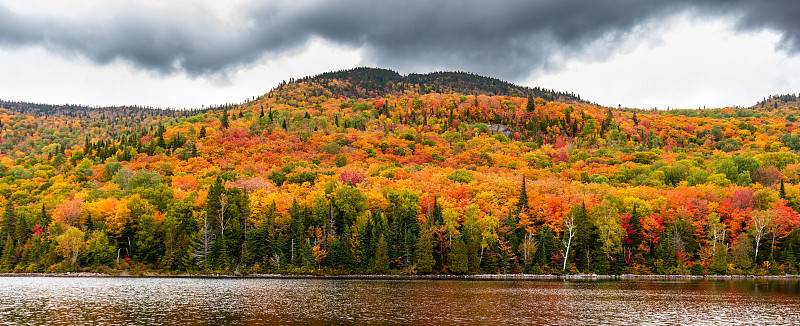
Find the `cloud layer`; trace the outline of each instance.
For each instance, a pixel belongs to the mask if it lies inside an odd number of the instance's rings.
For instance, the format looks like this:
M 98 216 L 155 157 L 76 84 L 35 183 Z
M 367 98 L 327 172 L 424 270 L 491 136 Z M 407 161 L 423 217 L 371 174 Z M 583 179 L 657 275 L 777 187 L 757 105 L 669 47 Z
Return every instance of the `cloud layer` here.
M 0 47 L 41 47 L 60 54 L 83 56 L 99 64 L 107 64 L 116 60 L 127 62 L 137 68 L 165 75 L 184 73 L 193 77 L 218 76 L 255 62 L 261 58 L 280 55 L 303 46 L 312 38 L 319 38 L 348 47 L 362 49 L 367 63 L 406 71 L 441 70 L 465 70 L 517 81 L 539 70 L 558 69 L 565 59 L 580 57 L 589 60 L 602 61 L 611 56 L 627 41 L 655 38 L 660 19 L 680 14 L 689 14 L 695 17 L 722 17 L 732 20 L 741 32 L 771 29 L 782 35 L 781 48 L 793 54 L 800 53 L 800 3 L 792 0 L 755 1 L 687 0 L 658 1 L 636 0 L 545 0 L 541 1 L 415 0 L 400 1 L 336 0 L 331 1 L 301 0 L 243 4 L 237 6 L 232 17 L 221 17 L 212 10 L 185 10 L 181 8 L 132 5 L 98 8 L 89 15 L 68 16 L 57 13 L 38 14 L 14 12 L 0 3 Z

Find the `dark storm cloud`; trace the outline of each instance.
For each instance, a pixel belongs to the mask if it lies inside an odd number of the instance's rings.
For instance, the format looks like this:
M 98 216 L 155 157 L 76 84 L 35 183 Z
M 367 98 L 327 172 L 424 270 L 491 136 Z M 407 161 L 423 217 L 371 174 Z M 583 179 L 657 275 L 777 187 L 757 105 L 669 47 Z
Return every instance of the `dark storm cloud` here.
M 722 4 L 728 7 L 726 9 L 736 15 L 742 15 L 738 22 L 738 26 L 743 30 L 755 30 L 765 28 L 774 30 L 782 34 L 782 46 L 791 53 L 796 54 L 800 51 L 800 2 L 789 0 L 771 1 L 742 1 L 736 5 Z
M 665 1 L 631 0 L 560 0 L 526 1 L 431 0 L 380 1 L 339 0 L 335 1 L 284 1 L 252 4 L 239 8 L 243 11 L 234 24 L 219 20 L 211 13 L 196 12 L 153 11 L 143 7 L 131 7 L 99 12 L 95 16 L 67 19 L 55 13 L 48 15 L 19 15 L 0 5 L 0 46 L 43 46 L 53 51 L 84 56 L 100 64 L 122 59 L 140 68 L 165 74 L 185 72 L 194 77 L 223 73 L 231 69 L 252 63 L 262 57 L 278 55 L 297 48 L 314 37 L 353 48 L 363 48 L 368 63 L 409 71 L 434 69 L 471 71 L 515 80 L 540 69 L 557 69 L 562 61 L 575 56 L 602 60 L 614 54 L 617 46 L 630 37 L 655 37 L 646 29 L 659 19 L 686 12 L 694 13 L 693 17 L 724 17 L 734 20 L 740 31 L 770 29 L 782 34 L 782 47 L 791 53 L 800 52 L 800 22 L 797 2 L 792 0 L 766 1 L 679 0 Z

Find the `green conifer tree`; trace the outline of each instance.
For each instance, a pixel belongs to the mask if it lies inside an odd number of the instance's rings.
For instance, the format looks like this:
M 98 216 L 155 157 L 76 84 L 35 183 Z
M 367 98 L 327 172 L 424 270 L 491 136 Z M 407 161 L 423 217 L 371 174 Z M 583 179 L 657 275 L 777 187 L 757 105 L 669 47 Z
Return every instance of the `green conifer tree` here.
M 784 269 L 787 274 L 795 274 L 796 270 L 796 262 L 794 250 L 791 242 L 783 249 L 783 261 Z
M 723 245 L 718 244 L 716 247 L 716 250 L 709 266 L 708 267 L 709 271 L 716 274 L 723 275 L 727 272 L 728 268 L 728 255 L 727 248 Z
M 465 244 L 461 237 L 459 237 L 453 241 L 453 244 L 447 256 L 448 272 L 454 274 L 465 274 L 469 271 L 468 266 L 467 249 Z
M 5 243 L 3 247 L 2 266 L 2 270 L 9 272 L 13 271 L 14 266 L 16 263 L 15 258 L 15 253 L 14 242 L 11 236 L 7 235 Z
M 24 216 L 18 216 L 14 234 L 14 238 L 15 242 L 18 246 L 22 246 L 27 240 L 31 232 L 27 222 Z
M 416 246 L 415 255 L 417 259 L 416 266 L 416 270 L 417 274 L 430 274 L 433 270 L 435 264 L 435 260 L 433 256 L 433 244 L 432 237 L 429 232 L 423 232 L 421 238 L 417 241 Z
M 0 239 L 6 239 L 4 238 L 9 237 L 13 240 L 15 237 L 16 228 L 17 224 L 17 219 L 13 203 L 10 199 L 6 202 L 5 209 L 3 215 L 2 221 L 0 221 Z
M 532 94 L 528 94 L 528 99 L 526 107 L 526 111 L 530 113 L 535 111 L 535 102 Z
M 375 265 L 374 269 L 375 273 L 383 274 L 387 273 L 389 269 L 389 265 L 388 246 L 385 238 L 382 234 L 378 241 L 376 246 L 375 261 Z
M 518 202 L 518 213 L 522 213 L 527 207 L 528 203 L 528 197 L 526 187 L 526 178 L 524 174 L 523 176 L 522 183 L 519 197 Z
M 229 126 L 229 119 L 228 114 L 226 110 L 223 110 L 220 120 L 221 122 L 221 126 L 224 128 L 228 128 Z
M 779 195 L 781 199 L 786 199 L 786 193 L 784 181 L 782 178 L 780 182 Z
M 574 260 L 579 268 L 585 272 L 589 272 L 592 268 L 591 264 L 593 255 L 598 254 L 599 252 L 597 244 L 599 240 L 596 225 L 589 220 L 586 210 L 585 204 L 572 208 L 577 210 L 576 211 L 575 219 L 576 229 L 575 237 L 573 241 L 574 245 Z
M 433 224 L 436 225 L 442 225 L 444 224 L 443 217 L 443 212 L 441 206 L 438 202 L 438 197 L 435 197 L 434 200 L 432 215 Z

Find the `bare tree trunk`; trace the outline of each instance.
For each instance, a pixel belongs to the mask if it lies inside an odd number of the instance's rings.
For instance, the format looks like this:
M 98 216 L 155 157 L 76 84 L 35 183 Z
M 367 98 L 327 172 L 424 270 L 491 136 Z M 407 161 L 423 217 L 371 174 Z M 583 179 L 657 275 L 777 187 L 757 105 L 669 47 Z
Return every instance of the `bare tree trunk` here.
M 764 212 L 757 212 L 753 217 L 753 224 L 755 240 L 756 241 L 754 262 L 757 259 L 759 247 L 766 228 L 772 222 L 772 217 L 770 213 Z
M 528 264 L 529 260 L 529 249 L 528 245 L 530 237 L 531 232 L 529 229 L 525 236 L 525 238 L 523 244 L 523 260 L 526 265 Z
M 481 249 L 479 261 L 479 265 L 480 267 L 480 263 L 482 262 L 482 259 L 485 247 L 483 246 L 481 246 Z
M 760 246 L 760 237 L 757 236 L 756 240 L 755 253 L 754 262 L 757 259 L 759 246 Z
M 220 199 L 220 214 L 219 218 L 220 226 L 220 239 L 224 238 L 225 222 L 225 216 L 224 216 L 227 205 L 227 197 L 223 194 Z
M 570 214 L 565 220 L 565 225 L 567 229 L 567 237 L 566 241 L 561 242 L 566 246 L 566 250 L 562 267 L 562 271 L 565 271 L 571 245 L 571 242 L 575 234 L 574 214 Z

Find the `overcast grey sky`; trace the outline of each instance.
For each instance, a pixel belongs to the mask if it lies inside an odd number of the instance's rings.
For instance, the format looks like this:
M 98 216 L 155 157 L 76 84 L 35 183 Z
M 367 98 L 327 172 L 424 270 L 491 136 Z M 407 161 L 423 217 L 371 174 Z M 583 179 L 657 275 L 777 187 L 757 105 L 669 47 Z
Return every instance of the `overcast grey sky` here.
M 138 104 L 179 108 L 239 101 L 264 93 L 282 80 L 363 65 L 386 67 L 403 73 L 448 70 L 469 71 L 526 85 L 572 91 L 601 104 L 651 108 L 750 105 L 770 94 L 800 92 L 800 1 L 686 0 L 548 0 L 538 1 L 416 0 L 396 1 L 370 0 L 219 1 L 87 0 L 71 1 L 39 0 L 0 1 L 0 98 L 38 102 L 101 105 Z

